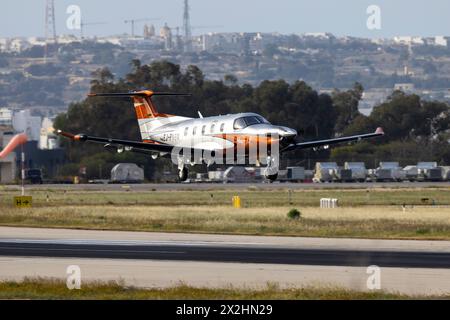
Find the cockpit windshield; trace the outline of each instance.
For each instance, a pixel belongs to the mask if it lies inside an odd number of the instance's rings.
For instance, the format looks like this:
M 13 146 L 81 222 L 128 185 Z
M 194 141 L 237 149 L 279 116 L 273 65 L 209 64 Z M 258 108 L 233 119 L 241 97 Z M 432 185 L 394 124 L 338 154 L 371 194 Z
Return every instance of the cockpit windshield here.
M 249 126 L 255 125 L 258 124 L 269 124 L 269 122 L 267 120 L 260 116 L 246 116 L 248 117 L 244 117 L 236 119 L 234 123 L 234 129 L 243 129 Z

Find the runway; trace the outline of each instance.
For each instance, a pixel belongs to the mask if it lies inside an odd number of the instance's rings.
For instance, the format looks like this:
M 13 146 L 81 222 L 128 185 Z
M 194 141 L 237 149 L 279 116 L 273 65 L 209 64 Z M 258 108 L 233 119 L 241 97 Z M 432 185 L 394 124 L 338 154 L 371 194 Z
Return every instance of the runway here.
M 339 286 L 357 290 L 367 290 L 368 266 L 375 265 L 380 267 L 382 290 L 411 294 L 450 294 L 450 241 L 420 241 L 278 237 L 238 236 L 107 231 L 18 228 L 0 227 L 0 280 L 21 280 L 25 277 L 46 277 L 66 279 L 66 267 L 77 264 L 81 268 L 83 281 L 121 281 L 127 285 L 142 287 L 168 287 L 181 283 L 197 286 L 222 287 L 231 285 L 241 287 L 263 288 L 269 283 L 276 283 L 282 287 L 300 287 L 312 285 Z
M 380 267 L 427 268 L 450 268 L 450 253 L 443 252 L 413 252 L 350 250 L 343 250 L 288 248 L 283 248 L 248 244 L 244 245 L 191 244 L 187 243 L 182 244 L 154 242 L 138 242 L 103 241 L 33 240 L 7 239 L 0 241 L 0 256 L 17 256 L 63 258 L 91 258 L 114 259 L 133 259 L 217 262 L 272 264 L 314 265 L 329 266 L 363 266 L 376 265 Z

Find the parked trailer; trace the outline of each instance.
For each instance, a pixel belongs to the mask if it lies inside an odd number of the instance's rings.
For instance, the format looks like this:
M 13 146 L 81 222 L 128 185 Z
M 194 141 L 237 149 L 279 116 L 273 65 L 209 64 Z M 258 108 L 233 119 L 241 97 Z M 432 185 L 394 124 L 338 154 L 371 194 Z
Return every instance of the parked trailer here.
M 287 167 L 287 180 L 293 182 L 301 182 L 305 181 L 306 178 L 305 173 L 305 168 L 303 167 Z
M 444 177 L 443 176 L 443 170 L 442 168 L 437 166 L 437 162 L 420 162 L 417 164 L 418 172 L 418 176 L 420 180 L 425 181 L 442 181 Z
M 248 171 L 247 171 L 245 167 L 237 166 L 233 166 L 235 167 L 230 167 L 225 170 L 223 174 L 223 182 L 228 183 L 226 182 L 237 183 L 254 182 L 255 178 L 255 174 Z
M 209 171 L 208 174 L 208 180 L 211 182 L 223 182 L 223 180 L 224 172 L 219 170 L 217 171 Z
M 133 163 L 120 163 L 113 167 L 111 171 L 111 183 L 140 183 L 144 182 L 144 170 L 135 164 Z
M 379 168 L 377 168 L 375 173 L 376 177 L 376 181 L 400 181 L 404 179 L 404 175 L 401 167 L 400 167 L 398 162 L 380 162 L 380 164 Z
M 195 181 L 196 183 L 200 183 L 207 182 L 208 180 L 208 174 L 206 173 L 197 173 L 196 176 Z
M 336 162 L 317 162 L 316 165 L 315 170 L 315 174 L 313 180 L 315 182 L 331 182 L 339 180 L 338 176 L 339 168 Z
M 258 167 L 246 167 L 246 171 L 251 175 L 252 175 L 255 181 L 261 181 L 265 179 L 264 174 L 264 168 Z
M 345 169 L 350 170 L 351 170 L 351 180 L 354 181 L 362 182 L 366 181 L 368 174 L 368 172 L 364 163 L 365 162 L 345 162 L 344 167 Z
M 407 180 L 411 182 L 413 182 L 418 180 L 418 170 L 417 166 L 408 166 L 404 167 L 402 171 L 403 171 L 405 178 L 405 180 Z
M 431 181 L 436 182 L 443 181 L 443 171 L 441 167 L 439 167 L 432 169 L 428 170 L 426 178 L 426 181 Z
M 338 173 L 337 174 L 337 181 L 342 182 L 351 182 L 355 180 L 352 177 L 352 170 L 350 169 L 339 169 Z

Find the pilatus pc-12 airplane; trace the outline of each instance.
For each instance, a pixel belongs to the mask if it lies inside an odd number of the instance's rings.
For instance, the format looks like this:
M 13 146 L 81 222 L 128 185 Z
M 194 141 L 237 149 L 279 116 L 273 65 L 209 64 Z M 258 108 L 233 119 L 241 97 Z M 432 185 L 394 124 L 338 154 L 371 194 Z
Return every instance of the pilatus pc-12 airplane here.
M 245 113 L 208 117 L 204 117 L 199 113 L 199 118 L 191 118 L 166 114 L 158 112 L 152 100 L 153 96 L 189 96 L 189 94 L 161 93 L 146 90 L 127 93 L 92 93 L 89 97 L 132 97 L 140 129 L 142 141 L 132 141 L 103 137 L 98 137 L 81 134 L 76 135 L 58 130 L 58 134 L 76 141 L 84 142 L 88 141 L 103 144 L 105 148 L 120 152 L 128 151 L 149 154 L 153 159 L 170 155 L 173 162 L 179 167 L 179 180 L 184 181 L 188 178 L 188 165 L 192 165 L 204 163 L 211 164 L 211 155 L 216 160 L 226 158 L 226 164 L 246 164 L 252 155 L 256 165 L 265 165 L 266 169 L 264 173 L 267 179 L 272 181 L 277 179 L 278 172 L 279 158 L 283 153 L 299 149 L 318 148 L 327 148 L 331 145 L 383 136 L 383 131 L 380 127 L 373 133 L 342 137 L 331 139 L 306 142 L 296 142 L 297 131 L 288 127 L 273 125 L 260 115 L 253 113 Z M 192 152 L 199 156 L 192 158 Z M 233 161 L 229 162 L 230 155 Z M 186 150 L 191 152 L 186 155 Z M 209 153 L 209 158 L 204 155 Z

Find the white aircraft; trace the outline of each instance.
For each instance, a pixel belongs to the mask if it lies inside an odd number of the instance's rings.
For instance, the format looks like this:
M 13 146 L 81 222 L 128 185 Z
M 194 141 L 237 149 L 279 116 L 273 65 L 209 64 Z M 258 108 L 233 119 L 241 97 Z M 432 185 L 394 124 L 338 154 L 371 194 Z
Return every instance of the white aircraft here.
M 199 113 L 199 118 L 191 118 L 166 114 L 158 112 L 152 100 L 153 96 L 191 96 L 187 94 L 167 93 L 159 93 L 148 90 L 125 93 L 92 93 L 89 97 L 132 97 L 140 129 L 142 141 L 131 141 L 102 137 L 97 137 L 81 134 L 76 135 L 58 130 L 58 134 L 76 141 L 88 141 L 103 144 L 105 148 L 111 149 L 120 153 L 126 151 L 148 154 L 154 159 L 171 155 L 173 162 L 178 166 L 180 182 L 188 179 L 188 165 L 194 165 L 203 163 L 212 164 L 211 159 L 232 159 L 232 163 L 226 160 L 226 164 L 244 164 L 252 158 L 251 151 L 255 151 L 253 157 L 256 165 L 266 164 L 265 177 L 272 181 L 277 179 L 279 159 L 282 153 L 300 149 L 317 148 L 327 148 L 331 145 L 377 137 L 384 135 L 383 128 L 379 128 L 373 133 L 300 143 L 295 142 L 297 131 L 288 127 L 273 125 L 261 116 L 255 113 L 244 113 L 210 117 L 204 117 Z M 186 153 L 186 150 L 191 151 L 197 156 L 192 157 L 192 153 Z

